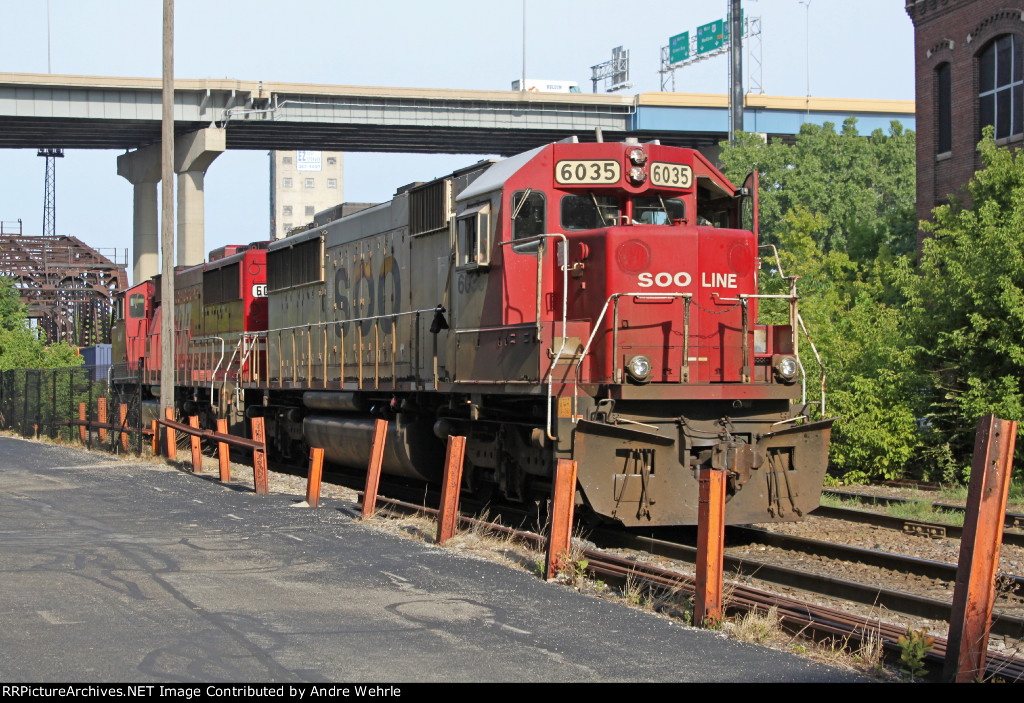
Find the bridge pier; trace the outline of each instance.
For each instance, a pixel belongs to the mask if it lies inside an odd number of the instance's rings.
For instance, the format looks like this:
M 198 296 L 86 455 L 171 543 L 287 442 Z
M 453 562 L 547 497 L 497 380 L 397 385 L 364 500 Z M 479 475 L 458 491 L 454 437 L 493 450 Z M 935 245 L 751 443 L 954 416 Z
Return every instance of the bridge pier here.
M 190 266 L 201 263 L 205 260 L 204 195 L 205 174 L 212 161 L 226 149 L 226 130 L 219 128 L 207 128 L 175 138 L 175 171 L 177 175 L 177 265 Z
M 133 244 L 132 258 L 133 262 L 132 285 L 137 284 L 159 273 L 159 238 L 157 196 L 157 185 L 160 180 L 160 152 L 159 145 L 146 147 L 119 156 L 117 162 L 118 175 L 124 177 L 134 186 L 133 203 Z
M 175 160 L 174 169 L 177 174 L 177 266 L 190 266 L 203 262 L 205 258 L 204 207 L 204 186 L 205 174 L 211 163 L 226 148 L 225 129 L 208 128 L 175 138 Z M 134 185 L 133 247 L 133 286 L 159 273 L 159 240 L 157 194 L 156 184 L 161 180 L 161 151 L 158 143 L 119 156 L 117 168 L 119 174 Z

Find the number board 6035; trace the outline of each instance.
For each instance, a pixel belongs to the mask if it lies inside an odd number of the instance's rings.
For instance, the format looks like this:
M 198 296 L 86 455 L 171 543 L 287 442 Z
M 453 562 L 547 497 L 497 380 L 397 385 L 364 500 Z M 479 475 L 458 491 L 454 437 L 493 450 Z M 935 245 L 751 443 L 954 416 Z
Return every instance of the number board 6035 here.
M 613 184 L 618 183 L 621 177 L 621 167 L 618 161 L 612 160 L 562 160 L 556 163 L 555 172 L 555 180 L 557 184 L 566 185 Z
M 674 164 L 659 162 L 652 162 L 650 172 L 650 181 L 651 185 L 661 187 L 681 188 L 685 189 L 692 187 L 692 169 L 689 165 Z

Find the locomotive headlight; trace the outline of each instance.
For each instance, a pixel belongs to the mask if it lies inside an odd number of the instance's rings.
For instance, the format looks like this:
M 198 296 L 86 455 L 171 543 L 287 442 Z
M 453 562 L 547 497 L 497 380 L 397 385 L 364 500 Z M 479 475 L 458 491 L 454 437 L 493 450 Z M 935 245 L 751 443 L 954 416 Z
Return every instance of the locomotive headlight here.
M 773 367 L 776 373 L 783 381 L 788 383 L 794 380 L 798 371 L 798 364 L 794 356 L 777 356 L 773 361 Z
M 627 363 L 626 368 L 628 374 L 633 381 L 637 383 L 645 383 L 649 380 L 651 372 L 651 363 L 648 357 L 641 355 L 633 356 Z
M 629 151 L 629 158 L 631 162 L 637 165 L 641 165 L 645 163 L 648 158 L 641 148 L 634 148 Z
M 639 166 L 635 166 L 630 169 L 629 175 L 632 181 L 637 184 L 643 183 L 646 180 L 647 176 L 643 168 Z

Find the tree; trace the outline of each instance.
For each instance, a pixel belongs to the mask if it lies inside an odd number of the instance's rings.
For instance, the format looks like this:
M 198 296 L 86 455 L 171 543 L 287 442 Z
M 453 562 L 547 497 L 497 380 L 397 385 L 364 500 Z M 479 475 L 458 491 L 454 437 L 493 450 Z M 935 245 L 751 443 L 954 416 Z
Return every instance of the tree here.
M 860 136 L 856 128 L 856 118 L 849 117 L 839 134 L 831 122 L 821 126 L 805 123 L 792 146 L 779 139 L 767 142 L 757 134 L 739 133 L 735 147 L 722 143 L 721 157 L 727 177 L 739 184 L 750 170 L 758 170 L 760 174 L 760 220 L 762 241 L 777 245 L 778 234 L 788 213 L 803 208 L 822 217 L 821 226 L 813 235 L 821 250 L 846 252 L 857 263 L 869 263 L 879 255 L 896 256 L 912 253 L 916 245 L 915 197 L 915 135 L 893 120 L 887 136 L 878 128 L 868 137 Z
M 1024 158 L 1006 148 L 996 147 L 990 127 L 979 145 L 983 169 L 977 172 L 968 187 L 973 205 L 967 210 L 953 203 L 935 208 L 933 222 L 922 225 L 933 234 L 924 242 L 918 274 L 903 276 L 910 332 L 928 378 L 919 390 L 923 423 L 936 457 L 946 459 L 946 473 L 966 472 L 969 466 L 978 416 L 992 413 L 1010 420 L 1020 420 L 1024 414 Z
M 46 345 L 28 325 L 27 310 L 22 302 L 13 281 L 9 278 L 0 276 L 0 371 L 18 368 L 55 368 L 81 365 L 83 360 L 76 349 L 65 343 Z
M 858 135 L 853 117 L 837 135 L 833 125 L 804 125 L 792 146 L 780 140 L 767 143 L 757 135 L 740 134 L 734 147 L 723 144 L 721 155 L 727 176 L 739 183 L 750 170 L 760 171 L 760 233 L 762 242 L 777 245 L 783 272 L 799 276 L 800 312 L 812 334 L 827 373 L 827 415 L 840 416 L 833 433 L 830 470 L 849 481 L 899 477 L 920 446 L 913 396 L 918 384 L 915 357 L 906 335 L 899 285 L 915 243 L 914 135 L 893 122 L 888 137 L 877 129 L 869 138 Z M 767 257 L 761 279 L 763 293 L 784 293 L 786 284 L 776 275 L 774 258 Z M 762 316 L 767 322 L 786 323 L 786 308 L 762 300 Z M 811 354 L 802 354 L 810 388 L 814 383 L 816 363 Z

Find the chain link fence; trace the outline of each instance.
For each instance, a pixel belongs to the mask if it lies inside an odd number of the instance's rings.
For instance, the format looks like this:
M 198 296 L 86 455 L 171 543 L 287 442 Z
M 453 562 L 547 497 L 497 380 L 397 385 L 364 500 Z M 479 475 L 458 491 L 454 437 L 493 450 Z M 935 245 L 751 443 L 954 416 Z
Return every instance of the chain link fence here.
M 144 425 L 141 381 L 112 384 L 109 377 L 110 365 L 47 369 L 18 369 L 0 372 L 0 429 L 16 432 L 23 437 L 45 437 L 66 442 L 78 442 L 90 448 L 100 448 L 116 453 L 140 455 L 150 429 Z

